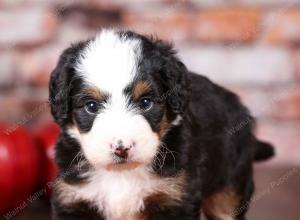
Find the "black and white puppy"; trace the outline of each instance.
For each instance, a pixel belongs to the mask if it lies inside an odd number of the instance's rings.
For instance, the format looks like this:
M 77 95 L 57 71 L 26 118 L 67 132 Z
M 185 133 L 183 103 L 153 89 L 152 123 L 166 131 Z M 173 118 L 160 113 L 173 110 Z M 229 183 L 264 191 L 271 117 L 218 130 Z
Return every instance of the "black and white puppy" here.
M 266 159 L 273 155 L 273 148 L 269 144 L 258 141 L 253 134 L 253 120 L 248 111 L 240 102 L 237 96 L 212 82 L 205 77 L 189 72 L 185 66 L 176 56 L 172 46 L 158 40 L 127 31 L 102 30 L 95 38 L 74 45 L 64 51 L 51 77 L 50 86 L 50 103 L 53 116 L 62 129 L 56 148 L 56 161 L 60 170 L 54 188 L 52 205 L 55 220 L 103 219 L 112 220 L 150 219 L 159 220 L 199 219 L 201 209 L 208 219 L 221 220 L 244 219 L 248 203 L 253 192 L 252 161 Z M 242 127 L 236 128 L 240 123 L 245 122 Z

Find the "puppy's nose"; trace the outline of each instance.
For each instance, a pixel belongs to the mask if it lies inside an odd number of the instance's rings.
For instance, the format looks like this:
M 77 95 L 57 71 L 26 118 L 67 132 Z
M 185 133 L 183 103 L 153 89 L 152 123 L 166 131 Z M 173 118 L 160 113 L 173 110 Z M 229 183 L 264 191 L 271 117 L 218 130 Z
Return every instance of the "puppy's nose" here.
M 122 141 L 118 141 L 116 145 L 112 144 L 113 152 L 115 155 L 124 159 L 126 159 L 128 157 L 128 153 L 132 146 L 133 145 L 124 145 Z
M 117 148 L 116 149 L 114 153 L 115 155 L 125 159 L 126 157 L 127 159 L 128 155 L 129 148 L 119 147 Z

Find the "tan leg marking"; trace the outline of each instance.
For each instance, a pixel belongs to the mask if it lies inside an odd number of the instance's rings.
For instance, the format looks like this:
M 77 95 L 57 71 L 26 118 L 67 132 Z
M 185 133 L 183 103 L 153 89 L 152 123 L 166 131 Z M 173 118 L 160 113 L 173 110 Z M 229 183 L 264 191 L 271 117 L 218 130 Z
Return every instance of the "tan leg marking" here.
M 203 206 L 204 211 L 205 215 L 211 219 L 218 220 L 233 220 L 234 218 L 233 214 L 236 209 L 239 206 L 240 202 L 240 198 L 232 188 L 228 187 L 223 189 L 224 190 L 214 194 L 209 197 L 205 199 Z

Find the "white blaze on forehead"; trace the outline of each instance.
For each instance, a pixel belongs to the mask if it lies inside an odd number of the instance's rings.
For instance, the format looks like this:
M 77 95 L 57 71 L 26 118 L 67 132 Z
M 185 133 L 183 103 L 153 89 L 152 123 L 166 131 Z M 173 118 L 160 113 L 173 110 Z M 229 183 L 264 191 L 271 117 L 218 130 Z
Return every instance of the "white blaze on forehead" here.
M 110 99 L 105 103 L 103 103 L 103 107 L 94 120 L 91 129 L 85 133 L 80 133 L 76 126 L 69 129 L 69 133 L 80 141 L 84 154 L 91 164 L 103 167 L 114 162 L 112 156 L 112 151 L 111 146 L 120 140 L 126 145 L 133 146 L 129 153 L 133 161 L 139 162 L 148 165 L 156 154 L 159 144 L 159 140 L 157 134 L 153 132 L 151 127 L 147 120 L 141 115 L 136 113 L 136 111 L 128 106 L 128 98 L 124 93 L 124 89 L 132 83 L 137 72 L 137 65 L 141 56 L 141 42 L 137 39 L 123 37 L 113 30 L 104 30 L 93 40 L 89 42 L 78 59 L 76 69 L 87 85 L 98 88 L 101 92 L 108 93 Z
M 133 39 L 122 37 L 114 30 L 102 30 L 95 39 L 88 43 L 87 47 L 85 48 L 78 61 L 76 67 L 77 70 L 89 84 L 96 86 L 103 91 L 110 93 L 114 93 L 122 91 L 133 79 L 135 75 L 137 63 L 140 56 L 140 41 L 137 39 Z

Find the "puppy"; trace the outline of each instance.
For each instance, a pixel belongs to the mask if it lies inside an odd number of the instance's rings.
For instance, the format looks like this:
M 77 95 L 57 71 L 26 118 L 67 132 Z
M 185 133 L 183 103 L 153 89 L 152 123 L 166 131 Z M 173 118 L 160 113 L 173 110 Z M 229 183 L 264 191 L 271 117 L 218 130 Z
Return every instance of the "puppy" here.
M 272 145 L 257 140 L 253 134 L 254 120 L 235 94 L 213 83 L 203 76 L 189 72 L 183 63 L 178 59 L 172 46 L 164 42 L 128 31 L 102 30 L 95 38 L 73 45 L 62 53 L 57 66 L 52 73 L 50 83 L 50 103 L 53 116 L 62 129 L 56 148 L 56 161 L 59 171 L 54 188 L 52 203 L 54 220 L 104 219 L 109 220 L 174 220 L 178 219 L 199 220 L 201 210 L 208 219 L 219 220 L 244 219 L 253 190 L 252 164 L 256 160 L 267 159 L 273 155 Z

